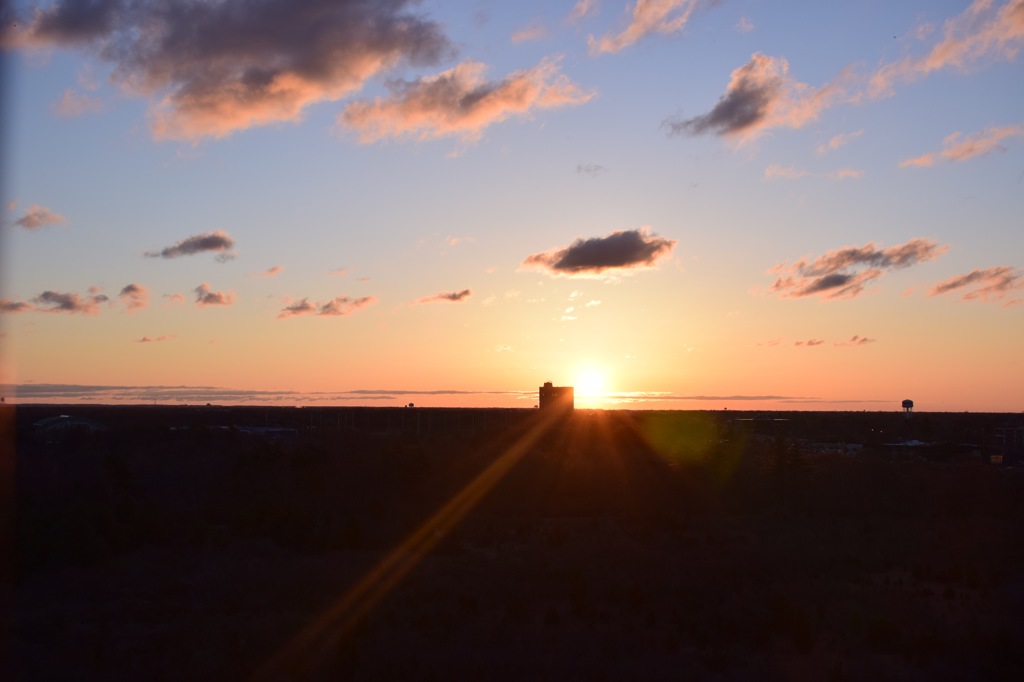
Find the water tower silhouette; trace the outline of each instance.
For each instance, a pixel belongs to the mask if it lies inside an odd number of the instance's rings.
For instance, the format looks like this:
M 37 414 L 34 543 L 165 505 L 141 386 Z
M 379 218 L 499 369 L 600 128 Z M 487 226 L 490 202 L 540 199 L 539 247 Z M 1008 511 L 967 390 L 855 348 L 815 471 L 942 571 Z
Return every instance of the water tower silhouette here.
M 902 401 L 902 407 L 904 411 L 906 418 L 910 418 L 914 405 L 914 401 L 910 399 L 906 399 Z

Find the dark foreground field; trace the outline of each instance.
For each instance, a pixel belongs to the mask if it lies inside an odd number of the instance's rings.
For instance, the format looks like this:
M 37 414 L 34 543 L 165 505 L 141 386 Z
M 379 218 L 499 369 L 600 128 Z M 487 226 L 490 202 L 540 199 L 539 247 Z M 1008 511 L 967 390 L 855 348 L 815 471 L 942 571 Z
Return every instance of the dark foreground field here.
M 1024 477 L 1018 468 L 988 465 L 985 438 L 997 416 L 919 415 L 911 423 L 887 414 L 808 415 L 748 421 L 719 413 L 583 412 L 551 422 L 535 411 L 394 411 L 220 410 L 209 408 L 94 408 L 86 414 L 107 429 L 44 434 L 31 425 L 61 408 L 19 407 L 7 408 L 5 496 L 10 499 L 5 620 L 0 631 L 4 680 L 446 679 L 535 680 L 717 679 L 728 680 L 1024 680 Z M 284 442 L 221 426 L 285 426 Z M 891 447 L 910 437 L 941 444 L 927 449 Z M 867 445 L 851 455 L 837 441 Z

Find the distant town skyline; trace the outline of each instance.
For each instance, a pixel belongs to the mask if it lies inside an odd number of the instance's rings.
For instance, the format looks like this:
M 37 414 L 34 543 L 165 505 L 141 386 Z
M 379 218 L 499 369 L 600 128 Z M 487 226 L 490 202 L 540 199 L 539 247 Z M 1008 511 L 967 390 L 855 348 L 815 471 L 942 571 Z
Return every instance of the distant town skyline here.
M 266 0 L 262 2 L 90 2 L 13 0 L 0 10 L 5 75 L 0 298 L 0 392 L 8 402 L 120 402 L 533 407 L 542 382 L 574 387 L 577 408 L 895 410 L 909 397 L 918 411 L 1022 411 L 1024 308 L 1024 0 L 927 1 L 807 4 L 688 0 L 433 1 Z

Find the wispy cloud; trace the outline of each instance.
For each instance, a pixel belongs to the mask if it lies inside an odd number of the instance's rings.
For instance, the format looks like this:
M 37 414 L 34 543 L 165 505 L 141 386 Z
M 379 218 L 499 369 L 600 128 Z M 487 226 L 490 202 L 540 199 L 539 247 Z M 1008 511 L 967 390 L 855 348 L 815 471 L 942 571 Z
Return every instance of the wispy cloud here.
M 176 338 L 176 336 L 172 335 L 159 335 L 161 336 L 154 337 L 144 336 L 136 340 L 137 343 L 153 343 L 162 342 Z
M 805 341 L 798 341 L 794 342 L 795 347 L 796 346 L 813 347 L 825 344 L 825 340 L 815 339 L 810 339 Z
M 799 128 L 817 119 L 821 112 L 846 96 L 844 83 L 850 77 L 847 72 L 825 86 L 815 88 L 795 80 L 789 74 L 789 65 L 786 59 L 755 53 L 747 64 L 733 71 L 725 93 L 708 113 L 691 118 L 673 117 L 663 122 L 671 135 L 700 135 L 708 133 L 735 138 L 741 142 L 752 139 L 769 129 L 779 127 Z
M 987 0 L 974 0 L 966 10 L 944 23 L 941 40 L 934 45 L 926 55 L 918 57 L 906 57 L 901 60 L 883 65 L 871 76 L 868 92 L 870 96 L 877 97 L 891 95 L 896 82 L 911 82 L 946 68 L 965 70 L 984 62 L 1014 59 L 1024 44 L 1024 0 L 1011 0 L 1002 4 Z
M 822 155 L 845 146 L 850 142 L 863 134 L 863 129 L 847 133 L 841 133 L 832 137 L 826 142 L 819 145 L 816 149 L 817 155 Z
M 810 175 L 809 171 L 772 164 L 766 167 L 764 174 L 765 179 L 796 179 Z
M 166 301 L 168 305 L 181 304 L 185 303 L 185 298 L 184 294 L 178 293 L 173 293 L 171 294 L 164 294 L 163 297 L 167 299 Z
M 737 22 L 735 26 L 736 30 L 741 33 L 748 33 L 754 30 L 755 27 L 753 22 L 746 17 L 742 15 Z
M 566 19 L 567 23 L 574 23 L 579 21 L 588 16 L 595 14 L 599 11 L 599 4 L 597 0 L 578 0 L 570 11 Z
M 235 302 L 235 294 L 232 292 L 213 291 L 208 283 L 203 283 L 194 289 L 196 305 L 201 307 L 212 306 L 228 306 Z
M 848 340 L 843 342 L 839 342 L 832 344 L 836 347 L 857 347 L 866 345 L 876 343 L 877 339 L 870 338 L 854 335 Z
M 968 273 L 952 277 L 936 284 L 929 290 L 929 297 L 956 291 L 962 292 L 961 300 L 1000 301 L 1006 306 L 1020 303 L 1021 299 L 1011 299 L 1013 292 L 1024 290 L 1024 272 L 1008 266 L 1001 266 L 982 269 L 976 269 Z
M 468 299 L 473 294 L 469 288 L 464 290 L 452 292 L 444 292 L 421 298 L 415 301 L 414 304 L 423 304 L 437 302 L 462 302 Z
M 233 249 L 236 241 L 227 233 L 219 229 L 211 233 L 192 235 L 172 245 L 159 250 L 147 251 L 144 255 L 150 258 L 161 258 L 168 259 L 208 252 L 217 253 L 217 261 L 224 262 L 231 259 L 235 256 Z
M 591 53 L 595 54 L 606 53 L 615 53 L 634 44 L 649 34 L 654 33 L 669 34 L 681 31 L 690 19 L 695 10 L 707 4 L 702 0 L 636 0 L 631 9 L 628 24 L 618 35 L 607 34 L 599 38 L 589 37 L 588 42 Z
M 579 238 L 566 247 L 561 247 L 528 256 L 524 262 L 523 267 L 543 270 L 553 275 L 576 276 L 600 276 L 606 273 L 614 274 L 655 267 L 658 261 L 671 253 L 676 244 L 675 240 L 658 237 L 646 227 L 635 230 L 616 231 L 605 237 Z
M 323 303 L 309 301 L 308 297 L 291 303 L 281 310 L 277 317 L 281 319 L 294 316 L 308 315 L 333 317 L 349 315 L 378 301 L 373 295 L 359 298 L 353 298 L 346 296 L 338 296 Z
M 150 128 L 155 138 L 182 139 L 219 138 L 249 127 L 299 119 L 305 108 L 317 102 L 337 100 L 357 90 L 368 79 L 404 63 L 420 66 L 435 65 L 454 51 L 440 26 L 412 10 L 415 0 L 362 1 L 358 0 L 263 0 L 259 2 L 200 2 L 168 3 L 161 0 L 92 0 L 61 0 L 17 19 L 17 28 L 7 31 L 7 45 L 62 47 L 92 53 L 113 66 L 111 78 L 122 90 L 150 98 Z
M 790 265 L 784 263 L 772 269 L 771 273 L 781 273 L 769 290 L 784 297 L 794 298 L 818 295 L 824 299 L 854 298 L 863 292 L 866 285 L 880 277 L 887 271 L 901 269 L 940 257 L 949 247 L 927 239 L 919 238 L 910 240 L 904 244 L 883 249 L 871 243 L 858 247 L 847 247 L 827 253 L 813 260 L 802 259 Z
M 591 177 L 595 177 L 603 173 L 607 170 L 604 166 L 594 163 L 582 163 L 577 165 L 576 170 L 577 174 L 586 175 Z
M 584 91 L 560 72 L 560 58 L 548 58 L 532 69 L 517 71 L 498 81 L 484 80 L 485 64 L 468 60 L 451 69 L 436 75 L 411 81 L 393 81 L 388 84 L 392 94 L 388 97 L 356 101 L 346 106 L 338 120 L 339 124 L 356 130 L 362 143 L 370 143 L 389 138 L 413 137 L 422 140 L 454 135 L 468 141 L 479 139 L 486 127 L 505 120 L 514 115 L 524 116 L 535 110 L 581 104 L 593 97 L 593 93 Z
M 284 270 L 283 266 L 277 265 L 271 267 L 264 271 L 258 273 L 254 273 L 253 277 L 266 278 L 272 278 L 277 276 Z
M 120 290 L 119 297 L 122 303 L 126 308 L 128 312 L 132 312 L 143 309 L 148 305 L 149 299 L 149 291 L 145 286 L 131 282 Z
M 78 92 L 72 89 L 66 89 L 59 100 L 50 107 L 56 116 L 68 118 L 78 117 L 88 113 L 99 111 L 103 108 L 103 103 L 101 99 L 97 97 Z
M 1008 138 L 1019 137 L 1024 137 L 1024 123 L 1004 126 L 989 127 L 977 132 L 964 136 L 961 132 L 955 132 L 945 138 L 942 151 L 928 153 L 902 161 L 899 167 L 926 167 L 931 166 L 941 160 L 954 162 L 967 160 L 975 157 L 987 155 L 995 151 L 1005 151 L 1002 141 Z
M 525 27 L 516 31 L 511 35 L 510 40 L 513 44 L 517 44 L 545 39 L 548 35 L 548 31 L 545 25 L 539 21 L 534 21 Z
M 44 206 L 33 204 L 27 208 L 20 218 L 14 221 L 14 224 L 29 230 L 33 230 L 44 226 L 66 224 L 67 220 L 62 216 L 54 212 L 50 209 Z

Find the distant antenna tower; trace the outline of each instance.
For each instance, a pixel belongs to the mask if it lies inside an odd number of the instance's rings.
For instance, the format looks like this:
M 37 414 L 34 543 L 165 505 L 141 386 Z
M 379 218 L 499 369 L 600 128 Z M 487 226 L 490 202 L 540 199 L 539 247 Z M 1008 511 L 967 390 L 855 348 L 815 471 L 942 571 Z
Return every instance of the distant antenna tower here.
M 902 407 L 906 417 L 908 420 L 911 416 L 913 410 L 914 404 L 913 400 L 909 399 L 902 400 Z

